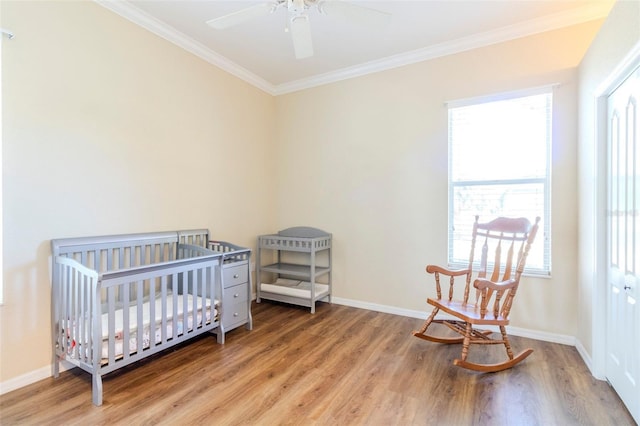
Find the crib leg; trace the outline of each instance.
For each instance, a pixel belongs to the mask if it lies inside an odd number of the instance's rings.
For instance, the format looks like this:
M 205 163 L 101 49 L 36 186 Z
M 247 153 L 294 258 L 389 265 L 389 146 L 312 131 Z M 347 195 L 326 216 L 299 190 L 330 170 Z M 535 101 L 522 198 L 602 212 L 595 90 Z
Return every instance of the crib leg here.
M 214 332 L 216 333 L 217 341 L 218 344 L 224 344 L 225 342 L 225 334 L 224 329 L 221 324 Z
M 101 406 L 103 401 L 102 400 L 103 389 L 102 384 L 101 374 L 95 372 L 92 376 L 92 394 L 93 404 L 97 406 Z
M 60 369 L 60 362 L 58 357 L 54 349 L 52 371 L 54 379 L 59 377 Z

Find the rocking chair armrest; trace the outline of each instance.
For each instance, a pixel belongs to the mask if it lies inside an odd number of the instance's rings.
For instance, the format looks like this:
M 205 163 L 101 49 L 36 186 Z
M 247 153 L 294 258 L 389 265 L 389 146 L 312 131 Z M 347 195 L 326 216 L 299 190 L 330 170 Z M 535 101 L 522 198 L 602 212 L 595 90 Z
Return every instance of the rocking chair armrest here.
M 471 272 L 471 269 L 466 269 L 452 270 L 442 267 L 435 265 L 427 265 L 426 270 L 427 273 L 439 273 L 448 276 L 460 276 L 465 275 Z
M 516 280 L 512 279 L 507 280 L 500 282 L 494 282 L 490 280 L 486 279 L 479 279 L 474 280 L 474 287 L 480 290 L 487 288 L 498 291 L 501 290 L 505 290 L 513 288 L 517 284 Z

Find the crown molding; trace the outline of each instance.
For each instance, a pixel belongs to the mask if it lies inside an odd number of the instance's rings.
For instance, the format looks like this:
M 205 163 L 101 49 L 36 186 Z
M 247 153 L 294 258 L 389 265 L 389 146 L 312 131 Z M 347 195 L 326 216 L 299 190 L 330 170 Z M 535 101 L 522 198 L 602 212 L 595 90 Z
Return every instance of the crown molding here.
M 276 86 L 276 96 L 315 87 L 352 78 L 387 70 L 491 45 L 587 22 L 604 18 L 608 15 L 611 5 L 604 2 L 596 2 L 587 6 L 524 22 L 438 44 L 388 57 L 378 60 L 304 79 L 294 81 Z
M 323 74 L 278 85 L 272 84 L 260 77 L 192 39 L 161 21 L 142 11 L 125 0 L 93 0 L 98 4 L 188 51 L 195 55 L 273 96 L 281 95 L 408 65 L 528 36 L 603 18 L 607 16 L 612 5 L 607 2 L 593 2 L 583 7 L 535 19 L 439 44 Z
M 216 66 L 250 84 L 272 95 L 276 93 L 276 87 L 272 84 L 251 72 L 189 37 L 163 22 L 155 18 L 124 0 L 94 0 L 94 2 L 119 15 L 139 26 L 169 41 L 183 49 L 199 57 L 209 63 Z

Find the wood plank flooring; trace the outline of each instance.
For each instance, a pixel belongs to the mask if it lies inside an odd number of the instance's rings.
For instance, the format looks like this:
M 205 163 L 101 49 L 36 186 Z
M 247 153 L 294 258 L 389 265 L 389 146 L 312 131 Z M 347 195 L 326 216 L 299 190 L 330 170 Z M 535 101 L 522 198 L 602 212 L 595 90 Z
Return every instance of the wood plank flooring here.
M 421 325 L 421 320 L 320 302 L 314 315 L 304 308 L 269 302 L 254 305 L 254 330 L 237 329 L 228 334 L 225 346 L 217 344 L 214 336 L 205 336 L 104 377 L 104 405 L 98 408 L 91 404 L 91 376 L 77 369 L 62 373 L 58 379 L 49 378 L 0 397 L 0 424 L 5 425 L 277 425 L 635 425 L 614 391 L 604 382 L 593 379 L 574 347 L 515 337 L 511 341 L 515 351 L 531 346 L 535 353 L 513 369 L 493 374 L 476 373 L 453 366 L 451 361 L 459 355 L 459 345 L 441 345 L 414 338 L 410 333 Z M 472 355 L 484 359 L 503 347 L 472 348 Z

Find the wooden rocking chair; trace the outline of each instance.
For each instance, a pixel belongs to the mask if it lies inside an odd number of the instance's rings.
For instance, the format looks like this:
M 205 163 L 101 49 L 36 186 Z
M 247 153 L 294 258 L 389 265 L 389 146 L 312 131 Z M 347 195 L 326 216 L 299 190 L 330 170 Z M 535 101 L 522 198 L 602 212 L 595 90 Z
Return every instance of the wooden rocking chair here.
M 534 226 L 525 218 L 514 219 L 501 217 L 490 222 L 480 224 L 477 215 L 473 227 L 471 249 L 468 269 L 453 270 L 429 264 L 426 268 L 427 273 L 434 274 L 437 298 L 428 298 L 427 303 L 435 307 L 420 330 L 412 332 L 414 336 L 430 341 L 449 344 L 462 343 L 461 359 L 454 359 L 454 365 L 473 370 L 484 372 L 495 372 L 513 367 L 532 353 L 533 349 L 527 349 L 514 356 L 505 328 L 509 323 L 509 315 L 531 245 L 536 235 L 540 218 L 536 218 Z M 504 344 L 508 358 L 505 362 L 493 364 L 480 364 L 467 361 L 470 344 Z M 469 302 L 471 279 L 473 273 L 474 253 L 477 238 L 483 239 L 480 263 L 477 276 L 472 285 L 476 289 L 475 302 Z M 440 337 L 425 333 L 433 323 L 443 324 L 461 335 L 463 337 Z M 464 276 L 465 284 L 462 300 L 454 300 L 454 283 L 461 281 Z M 448 298 L 442 298 L 440 275 L 449 277 Z M 492 331 L 476 329 L 475 326 L 498 326 L 501 337 L 492 338 Z M 487 278 L 487 270 L 490 248 L 494 255 L 491 277 Z M 448 319 L 435 319 L 440 310 L 449 315 Z M 503 245 L 507 246 L 506 257 L 502 255 Z

